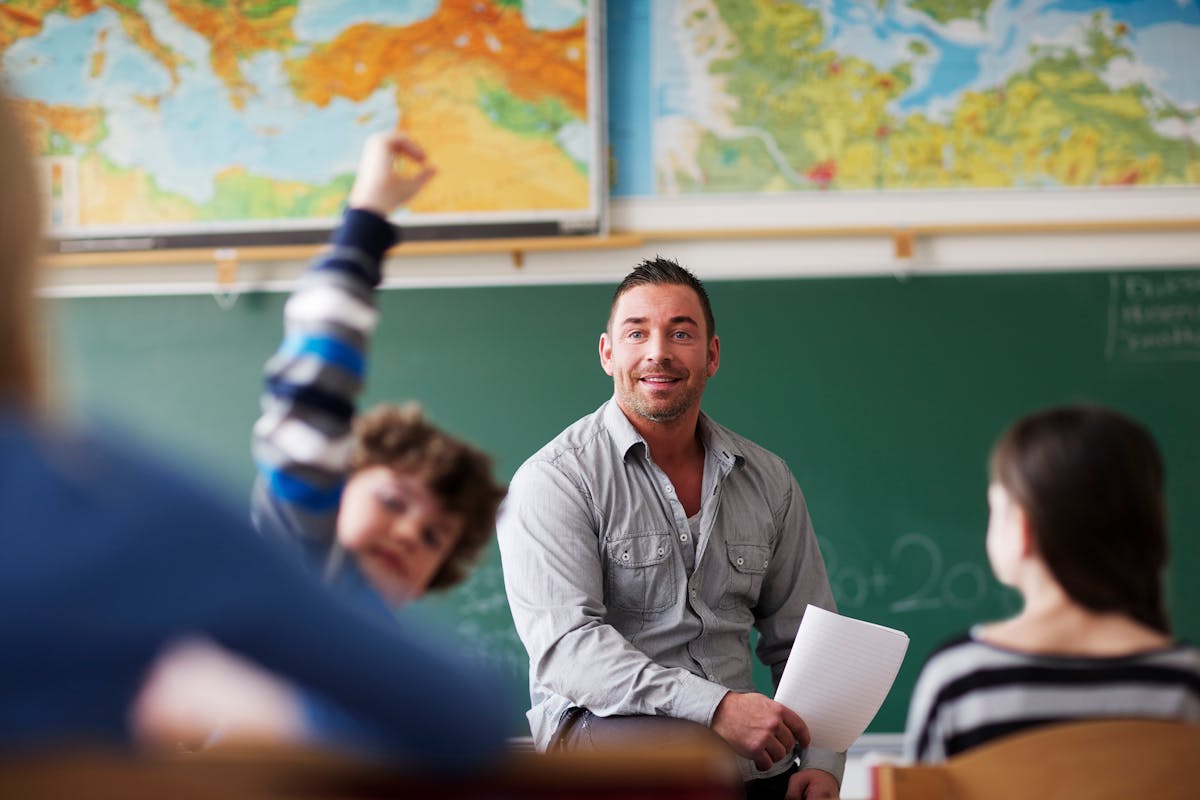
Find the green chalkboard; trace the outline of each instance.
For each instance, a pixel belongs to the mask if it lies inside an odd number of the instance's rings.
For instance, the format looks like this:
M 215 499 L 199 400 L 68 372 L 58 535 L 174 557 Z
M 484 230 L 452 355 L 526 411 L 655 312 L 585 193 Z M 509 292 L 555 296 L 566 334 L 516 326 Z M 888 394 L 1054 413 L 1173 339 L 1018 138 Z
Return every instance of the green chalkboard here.
M 710 282 L 724 361 L 704 400 L 708 413 L 787 459 L 806 494 L 842 613 L 905 629 L 913 641 L 898 684 L 870 730 L 901 731 L 910 687 L 926 652 L 973 622 L 1013 611 L 1016 598 L 992 580 L 984 554 L 986 454 L 997 433 L 1018 415 L 1039 406 L 1070 400 L 1104 401 L 1134 414 L 1155 431 L 1167 460 L 1174 554 L 1169 600 L 1179 635 L 1200 641 L 1200 564 L 1200 272 L 1128 272 Z M 528 454 L 608 397 L 612 386 L 597 364 L 596 341 L 607 313 L 612 286 L 569 285 L 396 290 L 381 294 L 382 321 L 372 359 L 368 401 L 420 399 L 436 421 L 495 454 L 498 474 L 507 479 Z M 261 364 L 279 340 L 282 295 L 245 295 L 228 311 L 206 296 L 95 298 L 49 302 L 63 391 L 88 415 L 151 439 L 207 470 L 241 502 L 252 477 L 246 439 L 256 413 Z M 502 664 L 523 688 L 528 671 L 504 598 L 495 549 L 467 586 L 418 608 L 461 633 L 478 656 Z

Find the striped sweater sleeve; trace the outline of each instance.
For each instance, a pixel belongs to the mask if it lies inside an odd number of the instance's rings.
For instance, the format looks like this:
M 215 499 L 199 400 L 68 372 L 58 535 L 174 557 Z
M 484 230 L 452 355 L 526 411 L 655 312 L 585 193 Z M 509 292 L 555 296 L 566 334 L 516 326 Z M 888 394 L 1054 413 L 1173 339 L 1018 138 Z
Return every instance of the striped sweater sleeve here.
M 388 221 L 370 212 L 351 209 L 346 214 L 329 247 L 317 257 L 284 307 L 284 340 L 266 364 L 260 416 L 253 428 L 252 449 L 258 475 L 251 507 L 254 521 L 260 531 L 296 541 L 306 549 L 325 552 L 333 542 L 337 514 L 351 450 L 351 425 L 366 376 L 368 343 L 378 320 L 374 292 L 381 279 L 382 258 L 397 237 Z

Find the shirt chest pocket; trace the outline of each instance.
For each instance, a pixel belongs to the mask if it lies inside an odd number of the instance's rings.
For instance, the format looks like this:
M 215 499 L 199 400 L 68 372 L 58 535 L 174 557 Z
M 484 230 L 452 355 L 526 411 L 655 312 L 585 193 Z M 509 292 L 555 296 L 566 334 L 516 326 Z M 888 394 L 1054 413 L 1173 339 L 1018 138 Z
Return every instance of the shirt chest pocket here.
M 727 589 L 720 601 L 719 608 L 728 609 L 741 607 L 752 608 L 756 605 L 762 586 L 763 579 L 769 565 L 770 546 L 761 544 L 728 542 L 726 546 L 727 552 L 729 579 Z
M 608 588 L 606 594 L 609 604 L 626 611 L 657 612 L 671 607 L 676 601 L 675 561 L 672 557 L 672 536 L 670 532 L 647 532 L 607 543 L 607 572 Z

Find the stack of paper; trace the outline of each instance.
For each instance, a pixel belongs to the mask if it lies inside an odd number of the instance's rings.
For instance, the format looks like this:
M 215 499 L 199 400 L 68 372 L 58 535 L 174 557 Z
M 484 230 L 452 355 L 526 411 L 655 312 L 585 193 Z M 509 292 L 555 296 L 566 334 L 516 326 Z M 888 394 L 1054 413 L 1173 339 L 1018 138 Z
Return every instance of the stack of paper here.
M 776 700 L 799 714 L 806 721 L 811 737 L 811 746 L 844 752 L 861 735 L 880 708 L 894 681 L 908 646 L 909 638 L 904 632 L 876 624 L 850 618 L 810 605 L 805 612 L 776 693 Z

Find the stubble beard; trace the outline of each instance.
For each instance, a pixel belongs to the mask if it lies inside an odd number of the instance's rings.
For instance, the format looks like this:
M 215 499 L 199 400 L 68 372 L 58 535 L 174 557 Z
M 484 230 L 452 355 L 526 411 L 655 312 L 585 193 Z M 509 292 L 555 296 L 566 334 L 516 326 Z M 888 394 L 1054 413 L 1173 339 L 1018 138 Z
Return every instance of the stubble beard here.
M 621 398 L 628 410 L 649 421 L 657 423 L 666 423 L 673 422 L 688 412 L 693 406 L 698 404 L 703 392 L 705 382 L 701 382 L 699 386 L 690 386 L 672 402 L 665 406 L 655 403 L 651 403 L 637 393 L 635 388 L 624 389 L 621 393 Z

